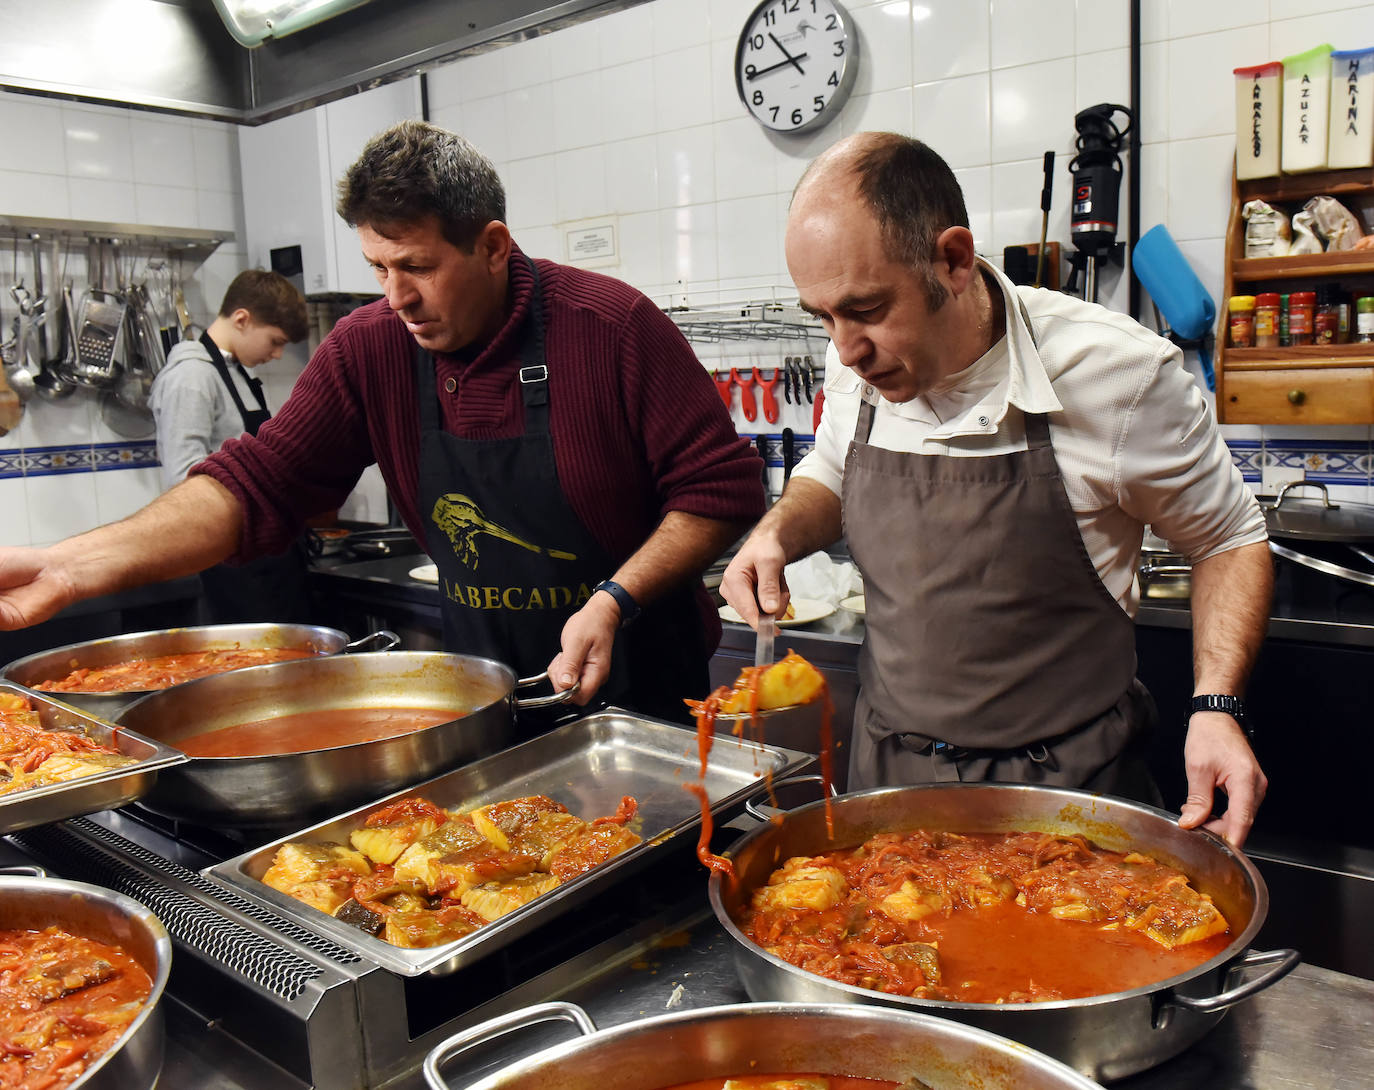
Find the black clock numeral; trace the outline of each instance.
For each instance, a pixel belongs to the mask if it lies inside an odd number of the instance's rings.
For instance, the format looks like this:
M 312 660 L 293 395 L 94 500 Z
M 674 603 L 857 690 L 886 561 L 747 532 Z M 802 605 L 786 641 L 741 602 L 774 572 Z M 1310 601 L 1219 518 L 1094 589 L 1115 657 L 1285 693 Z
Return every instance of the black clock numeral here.
M 826 16 L 827 19 L 826 30 L 831 31 L 838 29 L 839 24 L 837 15 L 832 12 Z
M 845 51 L 845 43 L 842 41 L 837 41 L 834 43 L 834 56 L 839 57 L 844 55 Z
M 837 71 L 832 71 L 827 81 L 827 86 L 838 87 L 839 83 Z
M 817 0 L 810 0 L 811 12 L 816 13 L 817 11 Z
M 793 125 L 800 125 L 804 120 L 801 109 L 794 109 L 791 115 L 791 120 Z
M 753 104 L 757 106 L 764 104 L 764 96 L 762 90 L 755 90 L 752 97 Z
M 814 112 L 819 113 L 824 109 L 825 101 L 823 97 L 818 95 L 814 97 L 813 101 L 814 103 Z
M 764 34 L 753 34 L 748 41 L 749 47 L 754 50 L 763 50 L 765 43 Z
M 780 107 L 774 106 L 769 108 L 771 113 L 771 119 L 776 122 Z
M 764 13 L 764 23 L 769 26 L 776 25 L 776 12 L 770 10 Z
M 800 4 L 800 0 L 780 0 L 780 7 L 783 12 L 787 14 L 795 13 L 799 10 Z

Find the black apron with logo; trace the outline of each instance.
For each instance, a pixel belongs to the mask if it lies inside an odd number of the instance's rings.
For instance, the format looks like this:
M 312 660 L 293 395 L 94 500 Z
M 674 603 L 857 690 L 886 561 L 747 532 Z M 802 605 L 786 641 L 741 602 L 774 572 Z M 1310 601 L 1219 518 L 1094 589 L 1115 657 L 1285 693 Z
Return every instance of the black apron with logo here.
M 257 558 L 242 565 L 219 564 L 200 574 L 209 620 L 213 623 L 243 623 L 269 621 L 304 624 L 312 619 L 306 582 L 307 564 L 305 553 L 299 542 L 293 542 L 284 555 Z M 247 408 L 229 372 L 227 361 L 207 332 L 199 338 L 241 416 L 245 433 L 254 436 L 271 415 L 267 408 L 261 381 L 250 376 L 237 360 L 233 363 L 247 383 L 258 405 L 256 409 Z
M 596 584 L 615 573 L 615 562 L 571 508 L 561 485 L 549 428 L 550 406 L 541 287 L 534 263 L 525 258 L 533 278 L 533 293 L 521 334 L 519 379 L 524 411 L 524 434 L 507 438 L 476 440 L 458 437 L 443 430 L 433 356 L 417 346 L 415 372 L 420 419 L 419 506 L 430 556 L 439 570 L 445 647 L 454 652 L 494 658 L 511 666 L 521 678 L 541 674 L 560 649 L 563 624 L 587 602 Z M 653 715 L 686 720 L 682 698 L 705 693 L 708 683 L 704 629 L 690 588 L 684 587 L 647 606 L 628 633 L 617 635 L 608 682 L 597 693 L 596 704 L 614 703 Z
M 957 780 L 1000 780 L 1086 788 L 1160 804 L 1143 756 L 1144 733 L 1154 719 L 1153 700 L 1135 677 L 1134 624 L 1101 582 L 1084 545 L 1056 462 L 1046 415 L 1025 415 L 1026 451 L 970 458 L 891 451 L 868 444 L 875 408 L 865 397 L 847 455 L 843 480 L 843 518 L 849 548 L 864 577 L 867 631 L 859 662 L 860 686 L 850 764 L 849 788 Z

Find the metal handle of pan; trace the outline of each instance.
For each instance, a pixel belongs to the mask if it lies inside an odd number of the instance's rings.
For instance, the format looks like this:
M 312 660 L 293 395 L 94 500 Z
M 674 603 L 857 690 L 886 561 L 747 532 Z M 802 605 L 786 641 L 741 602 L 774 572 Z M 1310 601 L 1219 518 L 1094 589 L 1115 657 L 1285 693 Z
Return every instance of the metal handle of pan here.
M 400 637 L 391 630 L 382 629 L 347 644 L 340 651 L 346 654 L 367 650 L 386 651 L 393 650 L 402 642 Z M 368 646 L 374 643 L 379 646 L 373 647 Z
M 48 878 L 48 872 L 43 868 L 36 865 L 14 864 L 10 865 L 0 866 L 0 874 L 6 875 L 27 876 L 37 878 Z
M 1260 952 L 1249 950 L 1229 967 L 1228 975 L 1235 974 L 1247 968 L 1258 966 L 1269 966 L 1266 971 L 1251 979 L 1211 997 L 1197 998 L 1175 994 L 1169 997 L 1156 1015 L 1156 1025 L 1160 1023 L 1160 1016 L 1170 1005 L 1201 1013 L 1216 1013 L 1251 997 L 1275 983 L 1292 971 L 1302 961 L 1299 952 L 1291 948 Z
M 424 1078 L 430 1090 L 449 1090 L 449 1085 L 439 1071 L 440 1065 L 472 1047 L 517 1030 L 547 1021 L 567 1021 L 573 1023 L 584 1037 L 597 1033 L 597 1028 L 588 1014 L 581 1007 L 565 1002 L 548 1002 L 512 1012 L 495 1018 L 449 1037 L 434 1048 L 427 1056 L 423 1065 Z
M 1271 540 L 1268 545 L 1274 554 L 1298 564 L 1341 579 L 1369 586 L 1374 586 L 1374 576 L 1290 549 Z
M 1320 490 L 1324 509 L 1337 510 L 1340 505 L 1331 502 L 1326 484 L 1318 481 L 1300 480 L 1298 481 L 1291 481 L 1281 485 L 1270 507 L 1273 511 L 1280 508 L 1285 497 L 1292 491 L 1305 488 L 1316 488 Z
M 535 709 L 553 706 L 565 703 L 580 690 L 580 681 L 574 683 L 570 688 L 545 697 L 515 698 L 516 707 L 520 709 Z M 546 670 L 540 674 L 517 680 L 515 688 L 523 688 L 539 684 L 549 680 L 549 676 Z
M 775 793 L 778 788 L 793 784 L 814 782 L 823 783 L 823 777 L 818 774 L 805 774 L 786 777 L 773 782 L 745 800 L 744 805 L 746 812 L 759 821 L 767 822 L 777 813 L 787 812 L 781 809 L 770 807 L 765 811 L 760 805 L 760 799 Z M 837 796 L 839 792 L 832 782 L 829 786 L 829 793 L 832 798 Z

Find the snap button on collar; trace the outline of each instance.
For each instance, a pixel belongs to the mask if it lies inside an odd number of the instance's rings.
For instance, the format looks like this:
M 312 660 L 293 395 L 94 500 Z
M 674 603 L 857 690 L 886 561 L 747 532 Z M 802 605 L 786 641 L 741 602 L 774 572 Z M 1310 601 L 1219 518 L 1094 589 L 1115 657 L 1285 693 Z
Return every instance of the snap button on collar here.
M 456 392 L 457 383 L 455 377 L 448 377 L 444 383 L 444 389 L 450 394 Z

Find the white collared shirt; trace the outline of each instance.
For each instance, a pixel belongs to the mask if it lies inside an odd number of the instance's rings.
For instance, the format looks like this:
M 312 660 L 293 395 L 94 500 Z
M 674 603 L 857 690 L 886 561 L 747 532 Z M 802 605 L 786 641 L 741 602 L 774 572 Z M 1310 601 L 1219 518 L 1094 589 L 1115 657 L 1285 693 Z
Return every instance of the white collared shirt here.
M 840 362 L 833 345 L 827 346 L 824 411 L 813 450 L 796 467 L 792 476 L 810 478 L 841 495 L 845 451 L 854 434 L 861 399 L 876 405 L 870 443 L 885 449 L 910 453 L 976 457 L 1026 450 L 1023 413 L 1048 413 L 1055 454 L 1084 544 L 1105 587 L 1132 617 L 1138 605 L 1137 565 L 1145 525 L 1191 562 L 1266 539 L 1264 517 L 1219 434 L 1212 412 L 1183 364 L 1180 350 L 1124 315 L 1055 291 L 1014 286 L 994 266 L 980 262 L 1002 288 L 1008 334 L 974 363 L 908 403 L 890 403 Z M 1029 315 L 1034 334 L 1027 326 L 1017 299 Z

